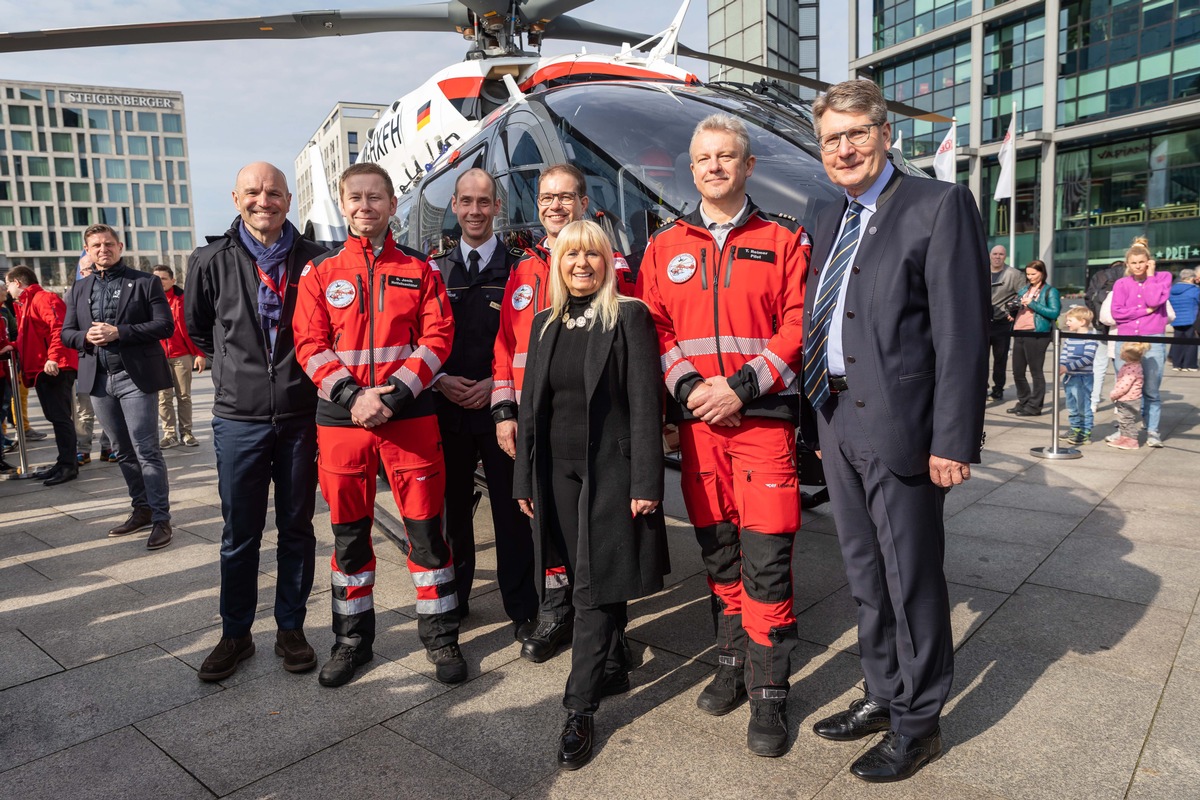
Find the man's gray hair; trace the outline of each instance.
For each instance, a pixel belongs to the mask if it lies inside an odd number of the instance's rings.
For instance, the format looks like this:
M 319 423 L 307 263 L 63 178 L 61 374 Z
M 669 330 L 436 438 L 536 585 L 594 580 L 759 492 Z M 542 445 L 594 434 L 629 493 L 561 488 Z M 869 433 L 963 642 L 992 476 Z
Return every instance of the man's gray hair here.
M 1189 281 L 1193 280 L 1196 276 L 1196 272 L 1194 269 L 1187 268 L 1180 270 L 1179 277 L 1180 281 Z
M 700 134 L 707 132 L 719 132 L 731 135 L 735 138 L 742 153 L 742 160 L 748 159 L 751 155 L 750 138 L 745 124 L 737 118 L 731 115 L 723 113 L 715 113 L 701 120 L 695 127 L 689 147 L 689 152 Z
M 887 122 L 887 104 L 881 89 L 875 82 L 865 79 L 855 79 L 832 85 L 824 95 L 818 97 L 812 104 L 814 124 L 819 136 L 821 118 L 828 111 L 866 114 L 873 124 L 882 125 Z

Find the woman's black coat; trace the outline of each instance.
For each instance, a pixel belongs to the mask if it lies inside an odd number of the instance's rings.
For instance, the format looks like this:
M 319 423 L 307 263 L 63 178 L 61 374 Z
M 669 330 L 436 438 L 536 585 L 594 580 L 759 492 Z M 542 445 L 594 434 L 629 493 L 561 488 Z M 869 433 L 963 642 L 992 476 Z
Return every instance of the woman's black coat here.
M 657 341 L 649 310 L 640 302 L 622 302 L 616 327 L 604 332 L 598 321 L 589 333 L 584 366 L 587 415 L 588 462 L 583 490 L 588 498 L 585 530 L 578 531 L 580 547 L 586 546 L 593 603 L 604 604 L 639 598 L 662 589 L 662 577 L 670 570 L 662 506 L 651 515 L 631 516 L 630 499 L 662 500 L 663 494 L 663 459 L 661 433 L 661 373 Z M 549 313 L 547 309 L 534 318 L 519 412 L 514 483 L 514 498 L 533 498 L 538 556 L 537 576 L 544 574 L 544 556 L 549 533 L 547 493 L 550 487 L 548 446 L 551 425 L 579 425 L 581 420 L 550 420 L 549 361 L 562 325 L 554 324 L 540 335 Z

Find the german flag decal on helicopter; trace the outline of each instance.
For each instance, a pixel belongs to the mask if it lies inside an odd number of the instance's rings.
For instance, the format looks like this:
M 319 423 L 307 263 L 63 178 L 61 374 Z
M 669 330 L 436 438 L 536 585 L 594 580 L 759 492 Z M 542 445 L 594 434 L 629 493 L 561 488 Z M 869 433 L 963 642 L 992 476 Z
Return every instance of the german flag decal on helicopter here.
M 420 107 L 417 116 L 417 130 L 420 130 L 429 123 L 431 116 L 431 102 L 427 102 Z

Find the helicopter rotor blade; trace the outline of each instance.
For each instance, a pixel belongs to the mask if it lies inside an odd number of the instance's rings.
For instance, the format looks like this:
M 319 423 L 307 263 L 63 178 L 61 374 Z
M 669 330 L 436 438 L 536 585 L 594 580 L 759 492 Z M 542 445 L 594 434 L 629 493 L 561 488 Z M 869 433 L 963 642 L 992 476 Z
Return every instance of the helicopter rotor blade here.
M 560 16 L 546 26 L 546 37 L 584 41 L 620 47 L 625 44 L 646 41 L 648 35 L 618 29 L 567 16 Z M 831 87 L 829 83 L 790 72 L 708 53 L 678 43 L 676 50 L 680 55 L 740 69 L 787 82 L 794 83 L 819 92 L 826 92 Z M 887 101 L 889 110 L 903 116 L 936 122 L 949 122 L 950 118 L 917 107 L 894 101 Z
M 456 27 L 469 25 L 467 9 L 460 1 L 429 3 L 386 11 L 316 11 L 270 16 L 229 19 L 170 22 L 0 33 L 0 53 L 23 52 L 121 45 L 190 42 L 196 41 L 296 39 L 396 31 L 436 32 L 453 32 Z
M 548 22 L 556 19 L 565 14 L 591 2 L 591 0 L 530 0 L 522 7 L 522 12 L 530 22 Z

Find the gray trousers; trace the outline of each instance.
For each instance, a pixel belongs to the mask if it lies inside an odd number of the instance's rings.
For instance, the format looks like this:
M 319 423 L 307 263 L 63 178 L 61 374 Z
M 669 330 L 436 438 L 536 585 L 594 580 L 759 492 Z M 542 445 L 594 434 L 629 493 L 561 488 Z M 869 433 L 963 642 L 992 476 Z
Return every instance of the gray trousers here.
M 93 408 L 103 428 L 110 433 L 117 452 L 119 466 L 126 482 L 134 509 L 146 507 L 151 509 L 153 522 L 170 522 L 168 477 L 158 438 L 157 392 L 147 393 L 140 390 L 124 370 L 111 374 L 98 374 L 92 390 Z

